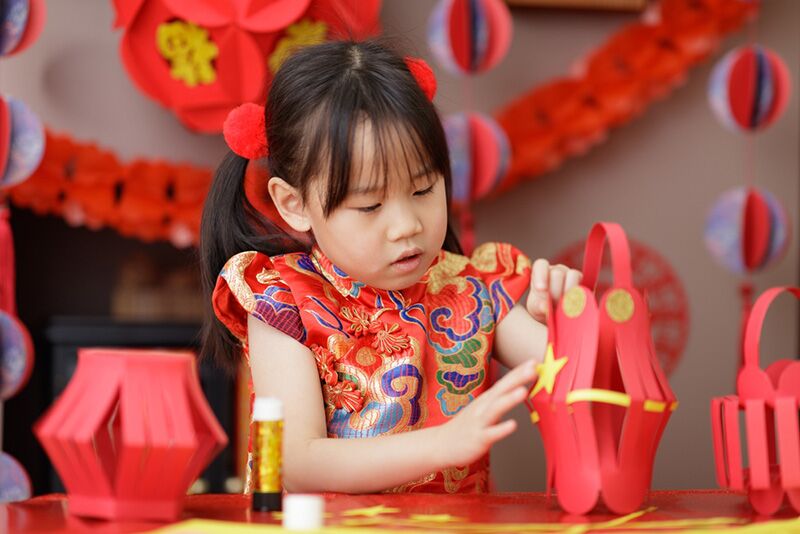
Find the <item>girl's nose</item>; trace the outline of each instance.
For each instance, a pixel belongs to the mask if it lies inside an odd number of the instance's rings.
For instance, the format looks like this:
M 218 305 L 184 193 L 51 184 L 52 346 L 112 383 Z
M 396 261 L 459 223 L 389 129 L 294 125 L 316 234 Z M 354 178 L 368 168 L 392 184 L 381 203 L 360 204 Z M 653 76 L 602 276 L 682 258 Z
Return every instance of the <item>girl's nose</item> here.
M 421 219 L 415 211 L 407 207 L 396 210 L 389 222 L 387 236 L 390 241 L 396 241 L 409 238 L 418 234 L 422 231 L 423 227 Z

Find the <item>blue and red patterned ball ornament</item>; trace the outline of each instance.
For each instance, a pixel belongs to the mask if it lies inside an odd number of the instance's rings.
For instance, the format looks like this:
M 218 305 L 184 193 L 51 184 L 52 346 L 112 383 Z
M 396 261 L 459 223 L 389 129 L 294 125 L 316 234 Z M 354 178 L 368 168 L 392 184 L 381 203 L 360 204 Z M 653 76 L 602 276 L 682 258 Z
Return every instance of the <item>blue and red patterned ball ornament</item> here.
M 46 15 L 46 8 L 44 0 L 5 0 L 0 3 L 0 56 L 7 56 L 19 53 L 32 44 L 39 36 L 43 28 Z
M 505 133 L 493 119 L 481 113 L 458 113 L 444 117 L 443 124 L 449 148 L 453 180 L 453 201 L 456 206 L 464 206 L 477 199 L 485 196 L 495 189 L 505 175 L 510 163 L 511 155 L 510 144 Z
M 473 74 L 491 69 L 506 55 L 510 44 L 512 32 L 511 16 L 507 6 L 502 0 L 440 0 L 430 16 L 428 28 L 428 38 L 429 46 L 440 65 L 450 72 L 456 74 Z
M 757 272 L 781 258 L 787 249 L 790 227 L 786 211 L 775 196 L 763 189 L 752 187 L 741 187 L 725 192 L 713 205 L 706 220 L 705 235 L 706 246 L 714 258 L 723 266 L 736 274 L 743 275 Z
M 789 72 L 783 60 L 770 49 L 757 45 L 750 45 L 735 49 L 724 56 L 714 68 L 710 80 L 708 94 L 711 107 L 718 119 L 731 130 L 749 132 L 760 130 L 766 128 L 779 118 L 785 110 L 789 99 L 791 82 Z
M 38 167 L 43 157 L 45 142 L 44 129 L 38 117 L 22 102 L 16 99 L 0 95 L 0 190 L 17 185 L 29 177 Z

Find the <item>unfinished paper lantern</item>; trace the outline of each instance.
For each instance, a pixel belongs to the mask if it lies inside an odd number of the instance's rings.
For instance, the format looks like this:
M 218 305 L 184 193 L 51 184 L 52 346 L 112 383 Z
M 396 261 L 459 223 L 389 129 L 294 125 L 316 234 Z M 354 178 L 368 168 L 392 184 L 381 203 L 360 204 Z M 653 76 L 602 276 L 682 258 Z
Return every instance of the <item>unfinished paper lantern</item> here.
M 434 55 L 441 65 L 449 71 L 456 74 L 469 74 L 488 70 L 495 66 L 506 54 L 510 44 L 512 32 L 511 14 L 502 0 L 440 0 L 431 15 L 428 27 L 428 43 Z
M 547 492 L 555 487 L 559 504 L 572 514 L 586 514 L 601 500 L 615 513 L 625 514 L 636 510 L 644 501 L 650 486 L 654 456 L 663 431 L 677 402 L 659 365 L 650 332 L 649 315 L 644 299 L 632 283 L 630 252 L 626 236 L 619 224 L 598 222 L 588 235 L 584 257 L 582 285 L 569 289 L 548 316 L 548 345 L 544 362 L 539 365 L 537 381 L 531 389 L 528 401 L 532 419 L 541 432 L 547 457 Z M 606 237 L 609 243 L 614 281 L 610 289 L 596 298 L 595 291 Z
M 67 490 L 70 513 L 75 515 L 119 519 L 174 520 L 180 515 L 187 489 L 228 441 L 208 405 L 199 384 L 193 353 L 141 350 L 81 349 L 75 374 L 61 396 L 35 426 L 35 433 L 50 458 Z
M 712 207 L 706 220 L 705 239 L 707 248 L 719 263 L 735 273 L 741 275 L 757 272 L 783 256 L 787 248 L 789 227 L 786 211 L 776 197 L 764 189 L 753 187 L 743 187 L 728 191 L 719 198 Z
M 652 336 L 660 365 L 669 378 L 680 362 L 689 339 L 690 321 L 689 302 L 683 282 L 667 258 L 658 251 L 644 243 L 633 239 L 628 239 L 631 256 L 631 267 L 633 283 L 642 293 L 648 306 Z M 551 264 L 562 264 L 572 268 L 581 269 L 586 241 L 581 240 L 566 247 L 551 258 Z M 607 256 L 603 260 L 596 288 L 596 292 L 606 292 L 613 283 L 613 276 L 610 263 Z
M 779 118 L 786 108 L 791 90 L 789 71 L 782 59 L 774 51 L 759 45 L 749 45 L 735 49 L 724 56 L 714 68 L 710 81 L 708 95 L 710 104 L 718 119 L 727 127 L 735 131 L 753 131 L 762 129 L 770 125 Z
M 759 513 L 769 515 L 777 511 L 786 495 L 795 511 L 800 512 L 800 431 L 798 427 L 798 404 L 800 400 L 800 363 L 795 358 L 775 361 L 765 369 L 761 369 L 759 345 L 763 323 L 769 307 L 776 297 L 784 293 L 790 293 L 800 299 L 800 287 L 775 287 L 764 292 L 755 303 L 747 322 L 744 339 L 744 364 L 737 377 L 737 395 L 713 398 L 711 406 L 717 481 L 722 488 L 747 492 L 752 506 Z M 741 441 L 742 429 L 745 441 Z

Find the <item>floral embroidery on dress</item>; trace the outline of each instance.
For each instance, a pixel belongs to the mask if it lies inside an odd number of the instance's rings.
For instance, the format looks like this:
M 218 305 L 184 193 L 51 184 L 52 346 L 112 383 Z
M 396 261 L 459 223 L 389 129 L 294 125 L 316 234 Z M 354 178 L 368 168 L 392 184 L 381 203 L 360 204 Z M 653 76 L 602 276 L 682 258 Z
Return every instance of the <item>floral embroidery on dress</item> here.
M 378 318 L 387 309 L 380 309 L 373 313 L 363 307 L 341 306 L 340 311 L 341 317 L 346 321 L 350 323 L 349 330 L 354 336 L 359 337 L 364 336 L 380 326 Z
M 410 347 L 408 335 L 400 331 L 400 326 L 395 323 L 390 324 L 384 323 L 380 325 L 370 329 L 371 333 L 375 336 L 371 346 L 379 352 L 389 355 L 396 353 L 401 353 Z
M 327 384 L 323 385 L 324 396 L 335 408 L 344 409 L 348 412 L 352 413 L 361 410 L 364 400 L 362 393 L 352 381 L 348 380 L 342 380 L 333 385 Z
M 338 381 L 338 375 L 334 368 L 335 355 L 329 350 L 316 344 L 311 346 L 311 349 L 314 355 L 320 378 L 324 382 L 329 385 L 335 385 Z

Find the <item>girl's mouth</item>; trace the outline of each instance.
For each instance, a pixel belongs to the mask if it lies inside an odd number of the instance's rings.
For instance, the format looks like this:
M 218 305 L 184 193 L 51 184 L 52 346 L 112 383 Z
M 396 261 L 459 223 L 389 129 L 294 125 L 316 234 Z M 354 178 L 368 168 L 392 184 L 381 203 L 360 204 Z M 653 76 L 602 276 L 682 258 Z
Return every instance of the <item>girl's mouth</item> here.
M 401 273 L 406 273 L 411 272 L 418 268 L 421 262 L 422 252 L 416 252 L 416 251 L 411 254 L 406 254 L 391 264 L 393 268 Z

